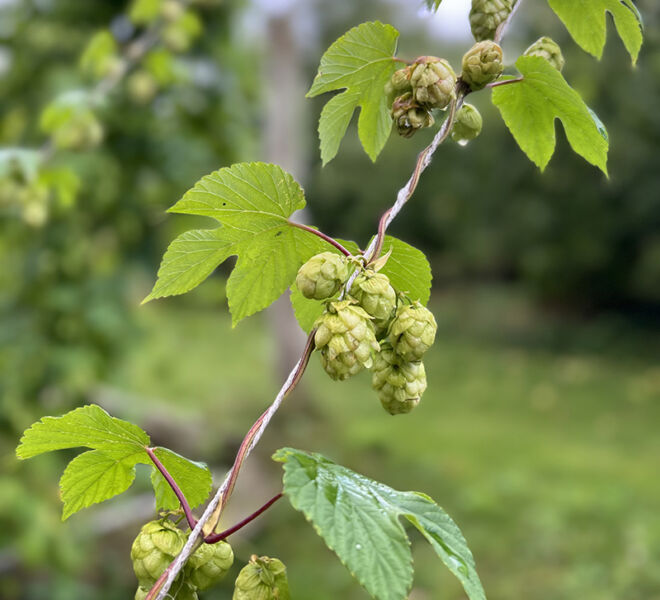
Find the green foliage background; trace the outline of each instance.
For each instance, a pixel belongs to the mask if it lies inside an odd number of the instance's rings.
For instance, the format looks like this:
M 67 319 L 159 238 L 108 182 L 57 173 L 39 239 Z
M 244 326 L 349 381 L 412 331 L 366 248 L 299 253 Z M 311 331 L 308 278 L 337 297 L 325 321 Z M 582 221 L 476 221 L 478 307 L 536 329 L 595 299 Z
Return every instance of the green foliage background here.
M 424 177 L 415 198 L 394 225 L 391 233 L 426 250 L 434 269 L 434 311 L 440 323 L 440 341 L 429 361 L 429 392 L 419 410 L 407 420 L 388 418 L 373 399 L 366 376 L 336 390 L 313 361 L 307 385 L 291 402 L 253 460 L 256 476 L 239 494 L 236 504 L 257 505 L 277 490 L 278 469 L 267 457 L 278 446 L 291 445 L 316 451 L 400 489 L 421 489 L 433 496 L 464 530 L 490 598 L 652 600 L 660 594 L 657 566 L 660 556 L 655 420 L 660 391 L 657 368 L 660 297 L 660 175 L 656 167 L 660 127 L 660 10 L 653 0 L 639 0 L 647 32 L 638 68 L 633 70 L 622 44 L 611 35 L 600 63 L 577 48 L 544 3 L 526 3 L 504 47 L 509 61 L 543 33 L 561 43 L 567 58 L 565 76 L 609 127 L 611 182 L 571 153 L 561 131 L 558 151 L 543 175 L 522 155 L 491 105 L 479 102 L 486 124 L 483 135 L 465 149 L 448 143 Z M 0 595 L 4 598 L 124 598 L 134 589 L 127 549 L 140 524 L 116 525 L 145 504 L 118 504 L 115 511 L 91 509 L 62 525 L 56 484 L 61 465 L 55 456 L 16 465 L 13 454 L 19 431 L 44 414 L 59 414 L 87 399 L 99 401 L 120 417 L 138 421 L 156 441 L 223 471 L 240 437 L 279 385 L 270 365 L 277 346 L 261 316 L 232 331 L 223 307 L 224 271 L 188 297 L 138 309 L 152 282 L 164 248 L 177 233 L 206 223 L 163 214 L 200 176 L 239 160 L 256 160 L 264 94 L 258 83 L 264 60 L 258 42 L 235 35 L 244 2 L 227 1 L 203 8 L 204 33 L 186 60 L 189 79 L 161 93 L 151 104 L 138 105 L 120 88 L 100 115 L 107 131 L 104 146 L 86 154 L 61 153 L 57 164 L 72 166 L 81 179 L 81 192 L 75 205 L 54 207 L 44 227 L 31 227 L 0 205 L 0 447 Z M 0 77 L 0 145 L 39 146 L 38 113 L 58 93 L 84 84 L 76 62 L 90 35 L 111 23 L 117 32 L 125 2 L 56 0 L 49 4 L 30 0 L 0 7 L 0 46 L 12 65 Z M 327 232 L 365 245 L 429 136 L 390 141 L 375 166 L 361 150 L 353 121 L 337 157 L 321 171 L 314 124 L 325 99 L 317 100 L 307 122 L 310 176 L 305 188 L 313 223 Z M 278 505 L 256 533 L 236 538 L 237 557 L 246 561 L 252 551 L 279 556 L 289 566 L 295 598 L 365 598 L 362 591 L 295 512 Z M 350 27 L 369 18 L 392 23 L 401 29 L 401 55 L 440 53 L 458 65 L 464 46 L 450 46 L 419 34 L 425 17 L 402 19 L 399 9 L 384 2 L 326 2 L 315 9 L 324 13 L 315 50 L 306 53 L 310 83 L 323 50 Z M 462 598 L 458 585 L 439 573 L 433 555 L 416 539 L 417 598 Z M 148 472 L 138 469 L 137 490 L 149 491 Z M 228 585 L 206 597 L 229 598 Z

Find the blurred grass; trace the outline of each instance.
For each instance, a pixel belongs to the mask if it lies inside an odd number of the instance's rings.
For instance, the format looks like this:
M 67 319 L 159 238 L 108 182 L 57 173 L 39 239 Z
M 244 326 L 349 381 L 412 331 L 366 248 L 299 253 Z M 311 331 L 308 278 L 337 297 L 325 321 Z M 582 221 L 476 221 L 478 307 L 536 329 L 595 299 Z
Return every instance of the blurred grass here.
M 521 598 L 542 600 L 653 600 L 660 598 L 660 480 L 657 476 L 660 447 L 657 426 L 660 409 L 660 348 L 656 329 L 606 316 L 587 321 L 536 310 L 509 288 L 470 288 L 441 295 L 432 306 L 439 323 L 438 341 L 426 360 L 429 388 L 419 408 L 410 415 L 392 418 L 381 409 L 365 374 L 342 384 L 329 381 L 313 356 L 303 392 L 285 404 L 254 458 L 277 477 L 277 466 L 265 460 L 278 446 L 290 445 L 313 450 L 397 488 L 421 490 L 433 496 L 460 525 L 472 549 L 490 600 Z M 215 465 L 223 444 L 235 444 L 280 386 L 270 364 L 276 350 L 264 318 L 256 317 L 231 330 L 228 314 L 169 301 L 144 307 L 139 312 L 143 330 L 110 386 L 141 400 L 122 405 L 122 417 L 143 421 L 155 413 L 167 413 L 177 424 L 193 423 L 198 456 Z M 236 556 L 245 561 L 251 552 L 276 555 L 288 565 L 295 599 L 368 598 L 300 516 L 281 502 L 260 524 L 265 528 L 252 539 L 237 539 Z M 465 596 L 418 535 L 412 534 L 416 571 L 413 599 L 455 600 Z M 229 586 L 203 597 L 229 598 Z M 168 441 L 177 450 L 191 441 Z M 260 489 L 249 503 L 263 502 Z

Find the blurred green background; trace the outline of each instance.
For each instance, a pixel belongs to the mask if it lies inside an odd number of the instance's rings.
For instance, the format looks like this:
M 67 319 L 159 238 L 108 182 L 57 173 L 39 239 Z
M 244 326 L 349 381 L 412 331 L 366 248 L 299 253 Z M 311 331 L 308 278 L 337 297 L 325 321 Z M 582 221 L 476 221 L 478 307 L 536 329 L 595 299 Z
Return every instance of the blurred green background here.
M 427 361 L 429 389 L 417 411 L 394 419 L 382 411 L 365 374 L 342 384 L 330 382 L 314 357 L 302 386 L 285 404 L 243 473 L 225 521 L 237 521 L 279 490 L 280 469 L 268 457 L 284 444 L 319 452 L 398 489 L 417 489 L 432 495 L 464 529 L 490 600 L 655 600 L 660 598 L 660 481 L 658 474 L 660 398 L 660 111 L 660 8 L 654 0 L 639 0 L 647 34 L 638 67 L 633 69 L 612 24 L 601 63 L 579 50 L 544 3 L 525 2 L 503 46 L 509 63 L 540 35 L 550 35 L 561 44 L 568 62 L 563 73 L 608 126 L 612 148 L 609 181 L 571 152 L 558 126 L 558 151 L 543 175 L 516 148 L 485 93 L 474 99 L 486 119 L 482 136 L 467 146 L 443 145 L 414 197 L 390 231 L 427 252 L 434 271 L 433 309 L 439 324 L 438 340 Z M 335 161 L 321 170 L 315 128 L 324 99 L 302 101 L 324 48 L 350 27 L 370 18 L 392 23 L 401 31 L 400 56 L 433 54 L 447 57 L 456 67 L 469 45 L 468 0 L 447 0 L 433 17 L 415 1 L 199 0 L 191 4 L 201 26 L 186 46 L 169 41 L 167 60 L 139 66 L 109 92 L 95 114 L 104 129 L 104 142 L 85 151 L 57 150 L 47 161 L 51 172 L 71 171 L 78 180 L 76 198 L 28 185 L 25 174 L 0 172 L 0 598 L 15 599 L 130 598 L 136 586 L 128 558 L 131 539 L 154 511 L 146 469 L 128 494 L 60 521 L 57 481 L 69 452 L 18 463 L 12 454 L 22 430 L 40 417 L 93 401 L 148 430 L 154 441 L 210 465 L 219 480 L 231 462 L 243 434 L 280 387 L 282 349 L 298 341 L 281 338 L 282 313 L 259 314 L 232 330 L 224 296 L 225 267 L 190 295 L 143 305 L 167 242 L 199 221 L 164 213 L 200 176 L 236 161 L 264 159 L 285 164 L 304 183 L 309 207 L 305 220 L 334 235 L 366 243 L 432 132 L 422 132 L 411 140 L 392 139 L 375 166 L 362 152 L 352 127 Z M 40 112 L 59 94 L 96 85 L 78 62 L 94 33 L 108 30 L 121 47 L 147 28 L 126 19 L 132 3 L 115 0 L 1 0 L 0 5 L 0 148 L 40 148 L 48 137 L 40 130 Z M 282 502 L 232 539 L 237 558 L 233 576 L 253 552 L 280 557 L 287 565 L 295 599 L 367 598 L 300 515 Z M 419 536 L 412 533 L 416 572 L 413 600 L 464 598 L 462 591 Z M 202 598 L 231 598 L 231 578 Z

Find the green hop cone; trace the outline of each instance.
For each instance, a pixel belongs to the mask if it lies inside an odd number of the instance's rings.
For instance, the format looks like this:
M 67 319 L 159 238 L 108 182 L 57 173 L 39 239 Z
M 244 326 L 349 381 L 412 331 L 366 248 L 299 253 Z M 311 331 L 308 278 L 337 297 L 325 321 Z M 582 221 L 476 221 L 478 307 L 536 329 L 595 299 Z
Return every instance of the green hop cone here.
M 232 600 L 290 600 L 290 595 L 285 565 L 279 559 L 253 555 L 248 563 L 240 572 L 235 582 L 235 587 Z
M 469 86 L 472 91 L 477 91 L 484 88 L 488 84 L 499 78 L 504 68 L 502 63 L 503 55 L 501 47 L 494 42 L 486 40 L 475 44 L 464 56 L 462 60 L 462 69 L 461 80 Z
M 348 278 L 348 266 L 344 256 L 330 252 L 325 252 L 314 256 L 301 266 L 296 277 L 296 285 L 302 294 L 309 299 L 323 300 L 334 296 Z
M 561 49 L 557 43 L 549 37 L 542 37 L 533 44 L 524 52 L 524 56 L 538 56 L 546 60 L 555 68 L 559 71 L 562 71 L 565 61 Z
M 476 41 L 480 41 L 494 38 L 497 29 L 509 16 L 515 3 L 513 0 L 473 0 L 469 17 L 471 29 L 474 37 Z
M 458 112 L 453 126 L 451 135 L 452 139 L 460 144 L 464 144 L 478 136 L 482 130 L 483 120 L 478 110 L 474 106 L 465 103 Z
M 395 71 L 390 80 L 385 87 L 385 91 L 388 96 L 394 95 L 395 96 L 403 94 L 403 93 L 412 91 L 410 80 L 412 73 L 412 67 L 408 65 L 408 67 Z
M 437 325 L 433 314 L 418 302 L 413 304 L 401 306 L 397 311 L 396 315 L 390 327 L 388 338 L 395 352 L 404 360 L 410 362 L 419 361 L 434 342 L 437 329 Z
M 186 574 L 188 581 L 201 590 L 210 588 L 222 579 L 233 564 L 234 556 L 231 546 L 227 542 L 221 541 L 215 544 L 202 544 L 193 554 L 186 565 Z
M 413 98 L 421 107 L 428 109 L 445 109 L 455 97 L 456 75 L 450 64 L 446 60 L 431 56 L 418 57 L 412 66 L 413 68 L 410 78 Z
M 356 305 L 351 301 L 331 302 L 325 312 L 316 322 L 315 344 L 317 349 L 321 351 L 321 361 L 324 368 L 331 378 L 337 380 L 344 380 L 365 368 L 370 368 L 373 363 L 373 353 L 379 349 L 370 315 L 362 308 Z
M 180 583 L 180 578 L 176 579 L 167 597 L 176 600 L 199 600 L 195 586 L 192 585 L 186 582 Z M 150 590 L 150 588 L 139 586 L 135 594 L 134 600 L 145 600 Z
M 394 99 L 391 111 L 391 115 L 396 125 L 399 135 L 407 138 L 412 136 L 417 131 L 422 128 L 431 127 L 434 123 L 434 119 L 430 112 L 415 102 L 412 96 L 412 92 L 408 92 Z
M 184 546 L 186 539 L 185 534 L 170 522 L 164 519 L 146 523 L 134 541 L 131 550 L 131 557 L 135 574 L 141 586 L 150 588 Z
M 376 333 L 380 333 L 386 329 L 395 311 L 397 298 L 395 291 L 386 275 L 367 270 L 359 274 L 354 281 L 350 289 L 351 296 L 355 298 L 363 309 L 373 318 L 373 322 Z
M 375 357 L 372 369 L 372 386 L 377 392 L 382 405 L 386 411 L 393 415 L 408 413 L 419 404 L 420 399 L 427 386 L 425 369 L 422 361 L 409 362 L 404 360 L 396 354 L 390 345 L 385 345 Z

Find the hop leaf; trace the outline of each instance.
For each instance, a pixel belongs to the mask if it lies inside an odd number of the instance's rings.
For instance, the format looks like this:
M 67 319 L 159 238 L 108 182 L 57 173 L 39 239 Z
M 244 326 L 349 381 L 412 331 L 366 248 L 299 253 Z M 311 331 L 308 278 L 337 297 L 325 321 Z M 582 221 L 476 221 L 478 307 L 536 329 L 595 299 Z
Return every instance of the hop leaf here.
M 402 306 L 397 310 L 397 314 L 391 326 L 388 338 L 397 354 L 406 361 L 418 361 L 433 344 L 437 329 L 437 325 L 433 314 L 419 303 L 415 302 L 414 304 Z
M 323 367 L 331 378 L 337 380 L 344 380 L 357 373 L 364 368 L 369 368 L 373 363 L 373 353 L 379 350 L 370 316 L 359 306 L 354 305 L 352 301 L 343 301 L 330 303 L 326 312 L 316 322 L 315 344 L 317 349 L 321 351 L 321 359 Z

